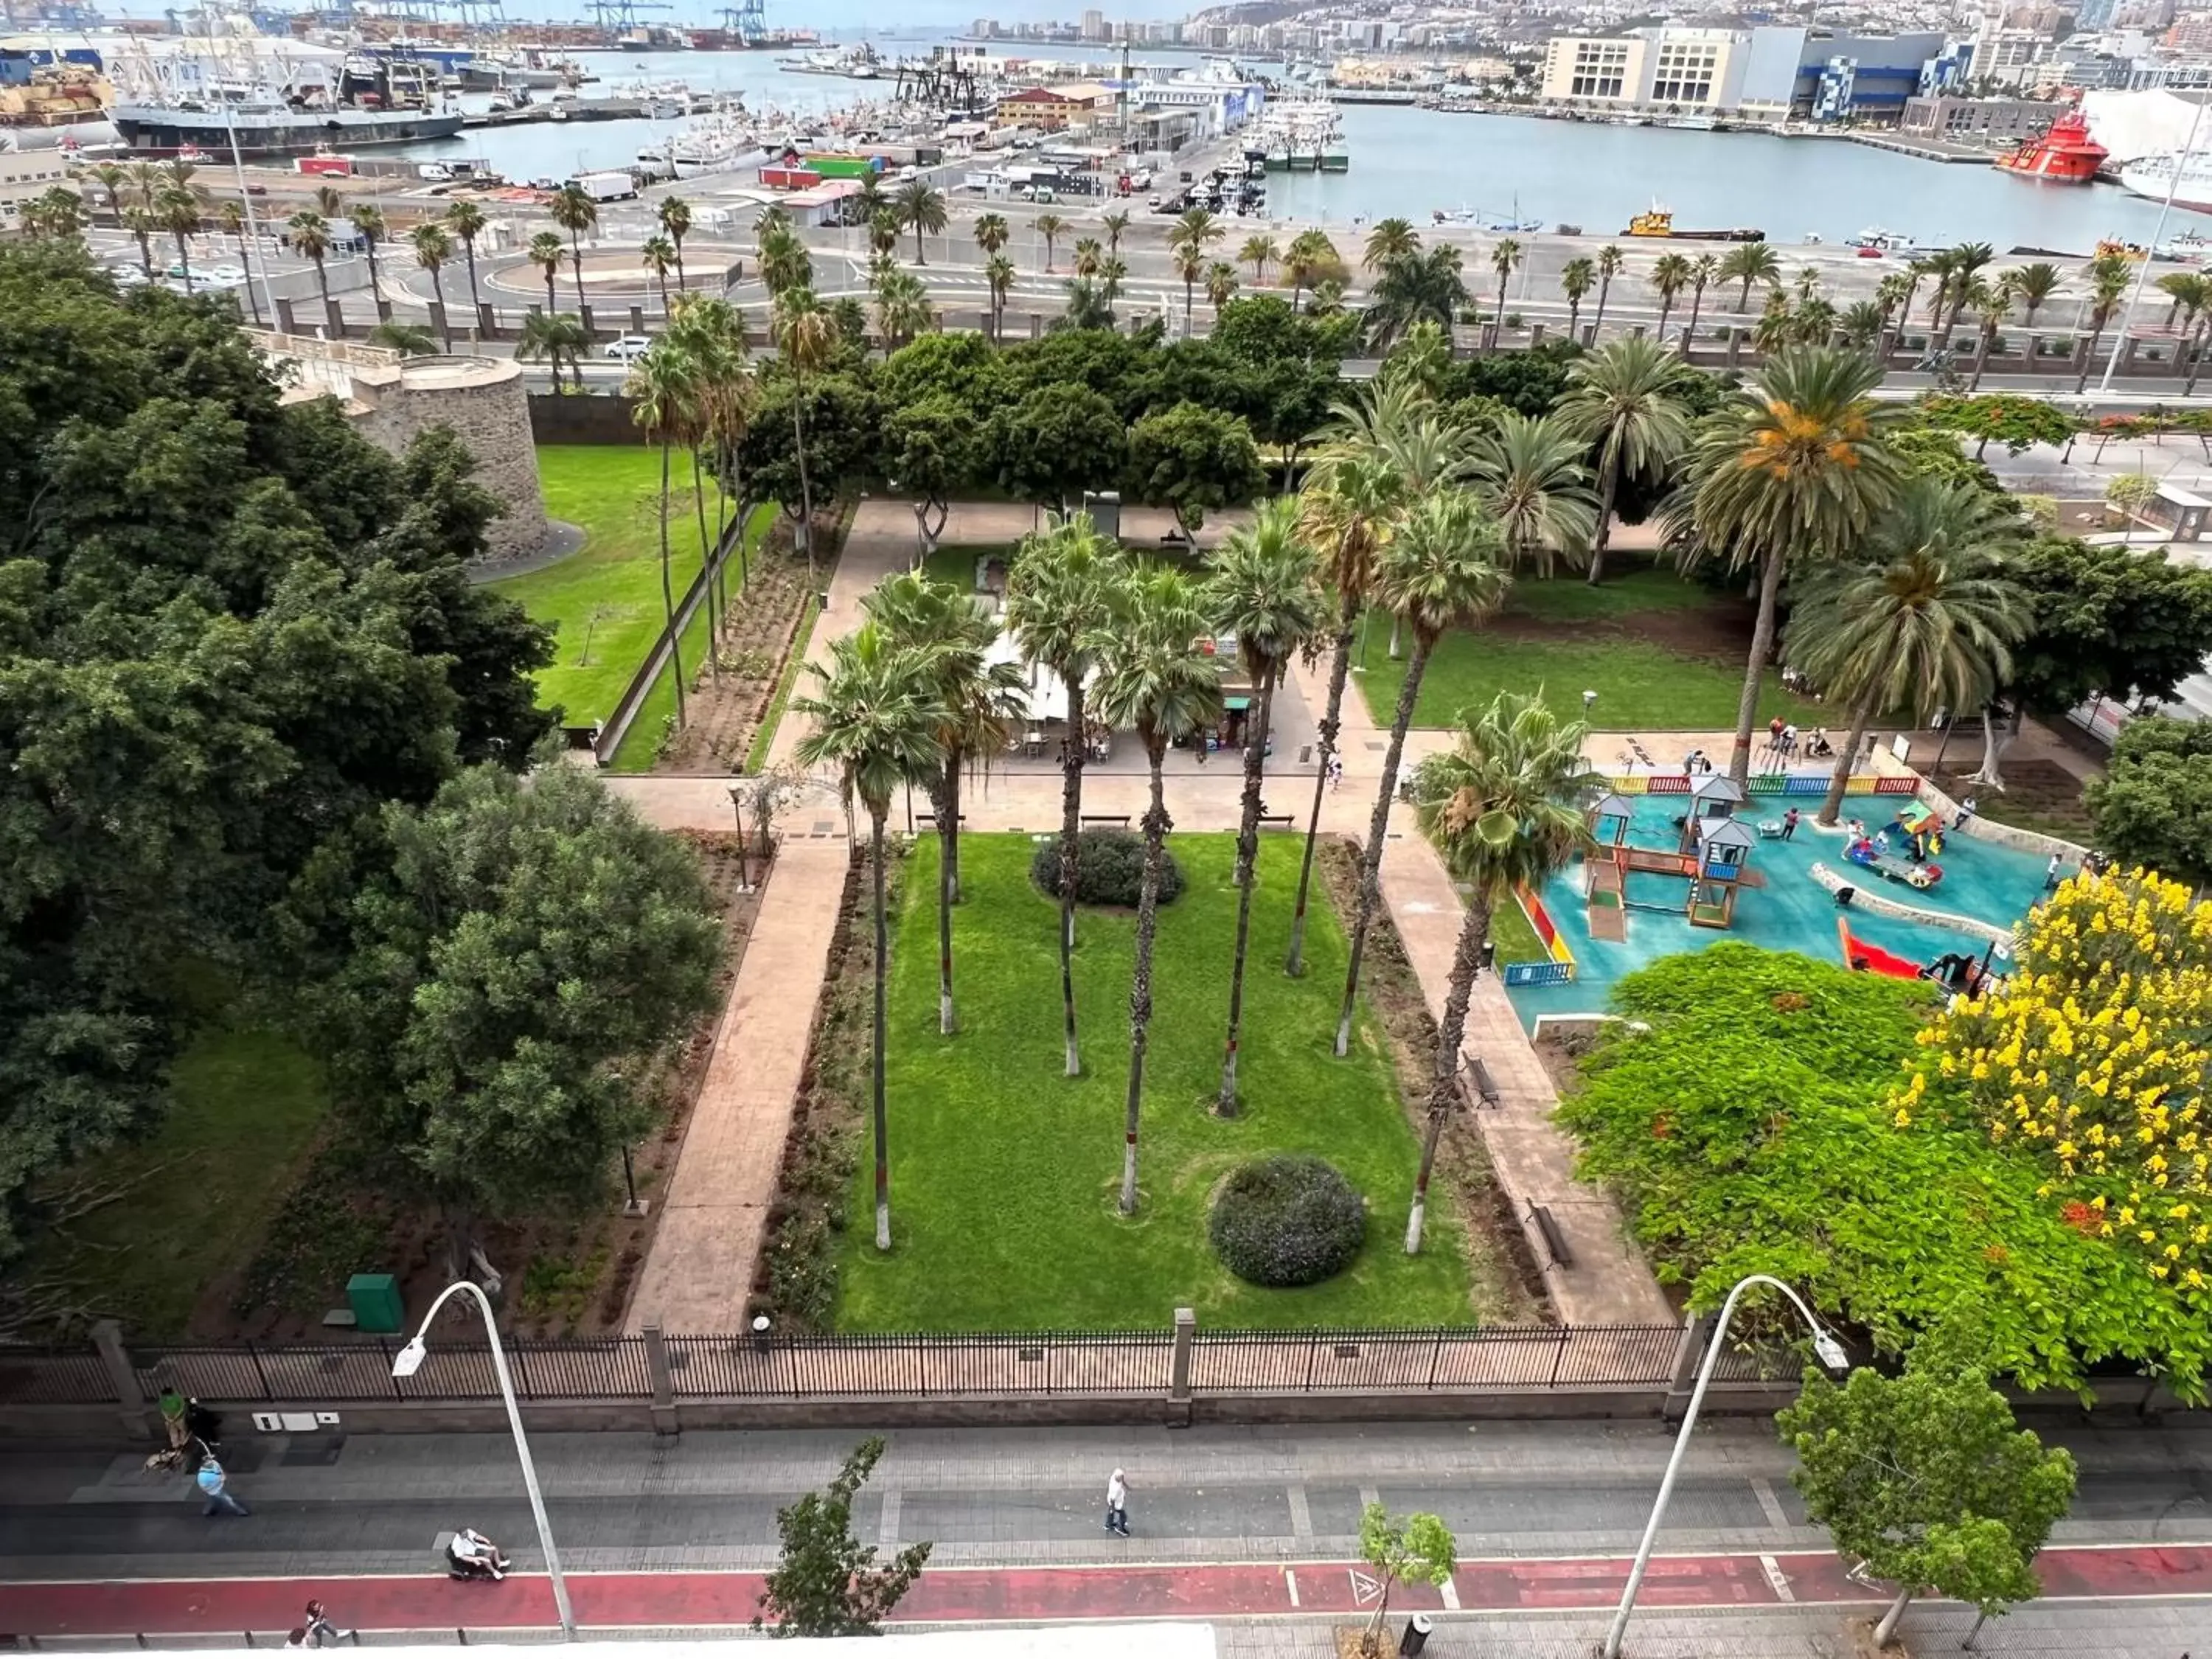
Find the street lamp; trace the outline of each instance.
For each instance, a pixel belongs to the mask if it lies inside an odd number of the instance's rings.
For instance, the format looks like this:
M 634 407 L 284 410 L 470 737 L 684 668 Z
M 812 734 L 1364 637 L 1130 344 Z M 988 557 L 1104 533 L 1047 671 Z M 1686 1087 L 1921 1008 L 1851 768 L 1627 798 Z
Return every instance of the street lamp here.
M 450 1285 L 435 1298 L 414 1336 L 394 1358 L 392 1370 L 396 1380 L 412 1376 L 427 1357 L 426 1334 L 443 1305 L 457 1293 L 465 1291 L 472 1296 L 484 1316 L 494 1363 L 551 1585 L 563 1639 L 574 1640 L 577 1627 L 518 1407 L 491 1304 L 480 1286 L 465 1279 Z
M 1737 1302 L 1749 1287 L 1759 1284 L 1781 1291 L 1809 1326 L 1816 1354 L 1828 1370 L 1840 1372 L 1849 1370 L 1849 1358 L 1838 1341 L 1820 1323 L 1810 1308 L 1790 1285 L 1768 1275 L 1753 1273 L 1736 1283 L 1724 1301 L 1620 1601 L 1603 1649 L 1603 1659 L 1620 1659 L 1624 1635 L 1705 1393 L 1713 1376 Z

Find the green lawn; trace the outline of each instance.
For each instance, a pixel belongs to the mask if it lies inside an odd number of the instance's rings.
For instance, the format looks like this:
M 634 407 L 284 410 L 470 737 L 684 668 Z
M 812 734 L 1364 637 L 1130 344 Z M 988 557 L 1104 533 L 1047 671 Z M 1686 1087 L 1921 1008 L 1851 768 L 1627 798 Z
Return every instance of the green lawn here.
M 125 1188 L 125 1195 L 38 1240 L 15 1274 L 25 1284 L 51 1279 L 64 1288 L 58 1294 L 79 1306 L 119 1317 L 134 1337 L 181 1334 L 205 1291 L 250 1255 L 329 1109 L 322 1067 L 296 1044 L 268 1030 L 216 1028 L 203 1030 L 181 1056 L 173 1071 L 173 1105 L 149 1139 L 99 1157 L 47 1189 L 48 1194 Z
M 1496 946 L 1495 961 L 1499 963 L 1547 961 L 1549 954 L 1516 899 L 1510 896 L 1493 910 L 1490 935 Z
M 934 839 L 921 842 L 908 864 L 892 967 L 889 1096 L 894 1251 L 885 1258 L 872 1249 L 871 1158 L 863 1139 L 841 1259 L 837 1326 L 845 1330 L 1164 1328 L 1176 1305 L 1191 1305 L 1209 1327 L 1462 1323 L 1474 1316 L 1459 1222 L 1448 1202 L 1434 1205 L 1424 1255 L 1408 1259 L 1400 1243 L 1418 1152 L 1378 1030 L 1363 1013 L 1353 1055 L 1340 1062 L 1329 1052 L 1345 962 L 1345 940 L 1325 902 L 1310 914 L 1308 976 L 1292 982 L 1279 972 L 1301 850 L 1295 837 L 1263 839 L 1247 984 L 1243 1115 L 1224 1121 L 1207 1114 L 1218 1079 L 1235 905 L 1232 837 L 1176 836 L 1171 843 L 1189 884 L 1159 921 L 1139 1167 L 1141 1207 L 1133 1221 L 1117 1214 L 1134 915 L 1087 911 L 1079 923 L 1078 987 L 1086 1076 L 1063 1079 L 1054 904 L 1030 884 L 1027 836 L 963 837 L 964 903 L 955 915 L 958 1036 L 937 1034 Z M 1211 1190 L 1236 1163 L 1274 1150 L 1310 1151 L 1331 1159 L 1370 1200 L 1369 1241 L 1352 1267 L 1330 1282 L 1299 1290 L 1264 1290 L 1233 1279 L 1214 1260 L 1204 1232 Z
M 494 590 L 516 600 L 536 619 L 557 624 L 555 663 L 537 677 L 540 702 L 562 707 L 566 723 L 582 726 L 608 715 L 661 628 L 664 611 L 659 560 L 659 453 L 641 444 L 637 447 L 548 446 L 538 450 L 542 485 L 549 515 L 584 528 L 587 540 L 581 551 L 544 569 L 497 583 Z M 672 463 L 671 585 L 678 597 L 702 565 L 690 491 L 689 457 L 678 453 Z M 716 504 L 716 489 L 709 480 L 706 504 L 710 532 Z

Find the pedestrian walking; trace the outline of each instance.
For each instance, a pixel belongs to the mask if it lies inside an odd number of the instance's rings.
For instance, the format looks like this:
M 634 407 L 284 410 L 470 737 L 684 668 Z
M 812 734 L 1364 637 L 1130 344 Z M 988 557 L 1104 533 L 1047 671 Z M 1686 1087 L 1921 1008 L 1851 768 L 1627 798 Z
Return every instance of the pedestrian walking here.
M 1769 724 L 1770 739 L 1771 744 L 1778 747 L 1787 723 L 1784 717 L 1778 715 L 1772 718 Z
M 1105 1530 L 1126 1538 L 1130 1536 L 1127 1517 L 1127 1488 L 1124 1471 L 1117 1467 L 1110 1476 L 1107 1492 Z
M 1329 787 L 1333 793 L 1339 788 L 1343 780 L 1345 769 L 1341 756 L 1332 753 L 1328 759 L 1327 768 Z
M 1801 816 L 1799 809 L 1793 806 L 1787 810 L 1784 817 L 1781 838 L 1786 842 L 1791 840 L 1799 823 Z
M 330 1617 L 325 1605 L 319 1600 L 311 1600 L 305 1607 L 306 1629 L 313 1645 L 317 1647 L 337 1646 L 343 1639 Z M 350 1633 L 357 1644 L 359 1632 L 356 1631 Z
M 2062 882 L 2063 855 L 2055 852 L 2051 857 L 2046 869 L 2045 890 L 2054 890 Z
M 1797 747 L 1798 730 L 1794 724 L 1785 724 L 1780 735 L 1780 746 L 1783 753 L 1786 755 L 1794 754 Z
M 204 1516 L 210 1516 L 225 1513 L 240 1516 L 249 1516 L 252 1512 L 242 1502 L 227 1490 L 225 1473 L 217 1460 L 211 1455 L 204 1459 L 196 1475 L 196 1484 L 204 1497 Z

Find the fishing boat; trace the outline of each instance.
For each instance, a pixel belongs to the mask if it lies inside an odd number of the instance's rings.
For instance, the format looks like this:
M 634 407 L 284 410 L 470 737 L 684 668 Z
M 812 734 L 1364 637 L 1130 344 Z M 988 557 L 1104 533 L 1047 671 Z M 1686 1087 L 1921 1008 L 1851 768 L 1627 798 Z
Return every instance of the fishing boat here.
M 2110 153 L 2091 137 L 2086 118 L 2078 110 L 2069 110 L 2058 116 L 2043 134 L 2021 142 L 2014 149 L 1996 158 L 1993 165 L 2002 170 L 2055 182 L 2085 184 L 2092 182 Z

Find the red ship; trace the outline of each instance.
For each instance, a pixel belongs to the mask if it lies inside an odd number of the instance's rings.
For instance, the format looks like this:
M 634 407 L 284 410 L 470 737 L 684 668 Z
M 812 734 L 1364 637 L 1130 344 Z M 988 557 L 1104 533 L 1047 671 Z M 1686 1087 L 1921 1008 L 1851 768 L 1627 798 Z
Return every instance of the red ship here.
M 2091 137 L 2086 120 L 2078 110 L 2070 110 L 2058 117 L 2044 134 L 2021 143 L 2014 150 L 1996 159 L 1994 165 L 2000 168 L 2049 180 L 2088 184 L 2108 157 L 2108 151 Z

